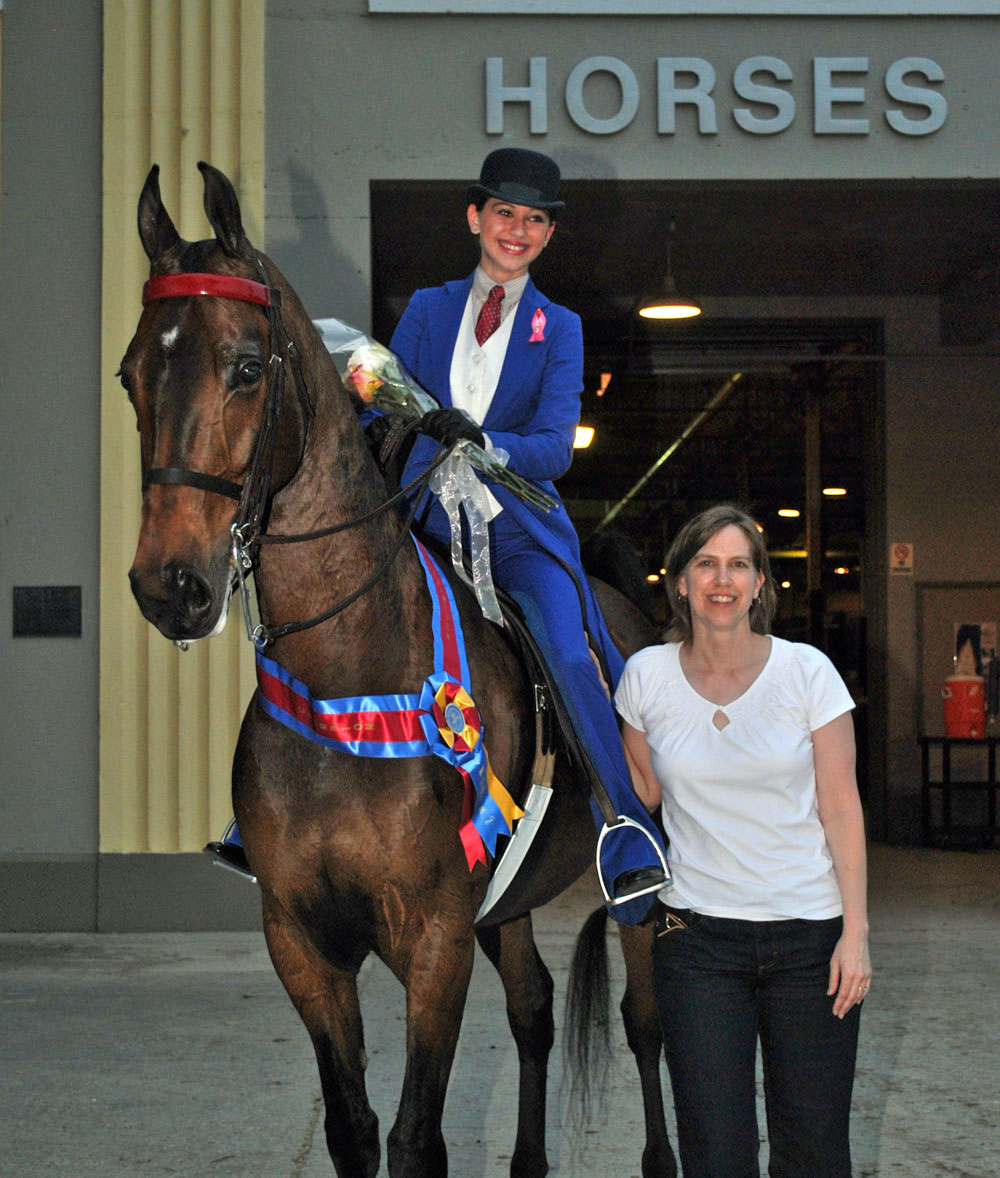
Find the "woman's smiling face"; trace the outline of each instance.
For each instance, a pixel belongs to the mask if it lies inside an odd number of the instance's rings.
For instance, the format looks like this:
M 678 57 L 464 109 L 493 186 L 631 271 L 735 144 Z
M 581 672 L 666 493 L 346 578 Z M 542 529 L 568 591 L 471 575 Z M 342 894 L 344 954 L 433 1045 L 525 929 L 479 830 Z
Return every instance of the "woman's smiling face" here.
M 497 283 L 504 283 L 523 275 L 545 247 L 554 229 L 554 224 L 545 210 L 511 203 L 491 197 L 487 199 L 482 209 L 477 209 L 473 203 L 468 206 L 468 221 L 470 230 L 480 238 L 481 257 L 480 264 L 485 273 Z
M 752 604 L 764 581 L 764 574 L 755 568 L 750 543 L 742 528 L 731 523 L 716 532 L 699 550 L 691 560 L 678 580 L 678 592 L 688 597 L 692 621 L 698 620 L 711 626 L 732 626 L 747 616 Z

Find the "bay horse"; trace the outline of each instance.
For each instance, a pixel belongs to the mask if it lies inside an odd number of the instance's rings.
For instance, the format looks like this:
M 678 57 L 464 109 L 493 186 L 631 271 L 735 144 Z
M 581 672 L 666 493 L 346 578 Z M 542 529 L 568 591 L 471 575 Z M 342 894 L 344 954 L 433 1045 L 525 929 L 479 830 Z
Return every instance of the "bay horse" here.
M 183 645 L 220 630 L 233 592 L 250 564 L 261 623 L 254 637 L 288 676 L 321 700 L 419 691 L 434 663 L 431 601 L 422 564 L 399 511 L 382 509 L 392 498 L 359 424 L 357 399 L 346 390 L 320 337 L 286 278 L 246 239 L 234 186 L 219 170 L 201 162 L 205 210 L 215 238 L 193 242 L 182 240 L 161 200 L 156 165 L 150 170 L 138 203 L 139 235 L 151 265 L 141 318 L 121 364 L 121 378 L 137 417 L 143 475 L 141 530 L 129 578 L 142 614 L 168 638 Z M 366 1060 L 356 975 L 369 952 L 380 956 L 406 989 L 406 1064 L 398 1113 L 386 1140 L 391 1178 L 444 1178 L 448 1170 L 442 1112 L 477 941 L 500 974 L 519 1061 L 519 1111 L 511 1178 L 540 1178 L 548 1171 L 545 1143 L 545 1071 L 554 1036 L 553 982 L 532 940 L 531 910 L 565 890 L 593 861 L 595 831 L 586 790 L 562 772 L 532 853 L 536 868 L 515 913 L 494 925 L 475 926 L 489 877 L 484 863 L 469 864 L 459 835 L 466 795 L 461 775 L 439 757 L 357 757 L 306 739 L 265 712 L 258 689 L 245 712 L 232 766 L 233 804 L 246 854 L 259 883 L 264 934 L 273 965 L 311 1037 L 321 1077 L 327 1146 L 339 1178 L 372 1178 L 381 1166 L 379 1127 L 364 1088 Z M 535 746 L 535 715 L 529 681 L 505 630 L 483 619 L 474 597 L 449 573 L 468 652 L 469 670 L 493 772 L 516 793 L 529 781 Z M 649 924 L 622 930 L 628 981 L 621 1009 L 641 1080 L 646 1123 L 643 1178 L 673 1178 L 677 1171 L 664 1123 L 659 1071 L 660 1046 L 651 986 Z M 600 595 L 615 640 L 628 652 L 654 640 L 642 615 L 609 589 Z M 308 543 L 275 542 L 306 534 Z

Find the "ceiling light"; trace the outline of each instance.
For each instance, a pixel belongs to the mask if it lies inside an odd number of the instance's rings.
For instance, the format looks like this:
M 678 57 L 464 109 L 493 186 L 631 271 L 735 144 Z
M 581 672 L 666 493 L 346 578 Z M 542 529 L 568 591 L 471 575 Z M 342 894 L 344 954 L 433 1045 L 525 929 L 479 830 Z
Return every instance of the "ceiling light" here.
M 673 276 L 669 274 L 664 281 L 662 293 L 644 299 L 637 312 L 640 317 L 653 320 L 676 320 L 690 318 L 700 315 L 703 309 L 692 300 L 677 296 Z
M 657 573 L 651 573 L 647 575 L 646 579 L 648 583 L 657 583 L 660 579 L 660 575 Z
M 657 320 L 669 320 L 690 318 L 701 314 L 702 308 L 694 301 L 678 295 L 672 270 L 672 241 L 675 229 L 674 219 L 670 220 L 666 252 L 666 274 L 660 290 L 656 293 L 643 298 L 637 308 L 637 314 L 643 318 Z
M 592 443 L 596 428 L 582 425 L 577 425 L 573 445 L 575 450 L 589 447 Z
M 791 582 L 787 580 L 783 580 L 781 583 L 781 588 L 786 590 L 791 587 Z
M 780 508 L 777 513 L 779 517 L 788 518 L 799 518 L 801 515 L 801 510 L 794 508 Z
M 847 495 L 847 488 L 832 486 L 830 487 L 823 488 L 822 495 L 829 497 L 842 497 Z

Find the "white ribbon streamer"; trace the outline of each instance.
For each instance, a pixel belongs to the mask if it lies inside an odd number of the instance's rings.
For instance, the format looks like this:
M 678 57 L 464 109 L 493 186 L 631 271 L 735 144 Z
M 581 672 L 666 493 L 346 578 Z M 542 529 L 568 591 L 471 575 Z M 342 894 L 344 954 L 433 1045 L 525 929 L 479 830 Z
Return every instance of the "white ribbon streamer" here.
M 437 495 L 449 519 L 452 564 L 457 574 L 473 587 L 483 615 L 497 624 L 504 624 L 492 579 L 489 545 L 489 521 L 493 514 L 487 489 L 476 476 L 472 465 L 464 452 L 469 442 L 462 440 L 430 479 L 430 489 Z M 464 566 L 460 507 L 468 520 L 470 559 L 472 577 L 471 582 Z M 504 465 L 510 459 L 506 451 L 495 449 L 490 451 L 490 458 Z

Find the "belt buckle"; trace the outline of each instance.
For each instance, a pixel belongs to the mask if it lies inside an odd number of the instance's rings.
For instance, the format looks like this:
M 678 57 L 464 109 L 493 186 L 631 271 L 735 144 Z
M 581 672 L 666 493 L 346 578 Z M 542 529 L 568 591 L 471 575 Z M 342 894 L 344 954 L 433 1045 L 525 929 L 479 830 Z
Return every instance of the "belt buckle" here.
M 660 927 L 656 928 L 656 936 L 661 937 L 675 931 L 686 929 L 689 927 L 681 918 L 665 908 L 662 908 L 657 923 Z

